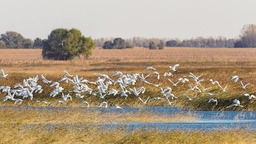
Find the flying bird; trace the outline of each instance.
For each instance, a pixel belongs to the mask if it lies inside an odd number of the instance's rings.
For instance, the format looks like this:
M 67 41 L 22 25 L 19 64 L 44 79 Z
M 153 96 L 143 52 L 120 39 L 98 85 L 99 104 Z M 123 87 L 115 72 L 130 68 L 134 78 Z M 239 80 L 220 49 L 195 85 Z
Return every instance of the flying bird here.
M 255 95 L 251 95 L 246 93 L 245 95 L 244 93 L 244 96 L 248 96 L 249 101 L 250 100 L 254 98 L 255 100 L 256 96 Z
M 236 75 L 231 75 L 231 82 L 233 80 L 235 83 L 238 82 L 239 79 L 243 80 L 238 76 Z
M 148 67 L 143 70 L 146 71 L 151 69 L 152 70 L 157 70 L 151 66 L 148 66 Z
M 246 86 L 250 85 L 252 83 L 248 83 L 244 85 L 242 81 L 240 81 L 241 85 L 242 85 L 242 89 L 246 89 Z
M 1 69 L 1 76 L 0 77 L 3 78 L 7 78 L 8 74 L 5 74 L 3 69 Z
M 243 105 L 241 105 L 239 100 L 235 99 L 234 101 L 233 99 L 233 104 L 230 104 L 232 105 L 225 107 L 228 108 L 235 106 L 238 107 L 243 107 Z
M 176 67 L 180 66 L 178 65 L 180 64 L 176 64 L 173 66 L 169 66 L 170 69 L 175 72 L 176 71 Z
M 209 99 L 208 103 L 210 103 L 215 102 L 217 106 L 218 102 L 217 99 L 210 98 L 212 99 Z

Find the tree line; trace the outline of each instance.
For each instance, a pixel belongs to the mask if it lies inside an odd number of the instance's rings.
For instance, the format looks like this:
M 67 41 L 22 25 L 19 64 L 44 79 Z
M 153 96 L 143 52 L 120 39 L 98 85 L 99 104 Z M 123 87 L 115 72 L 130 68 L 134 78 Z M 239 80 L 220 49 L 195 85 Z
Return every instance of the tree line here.
M 8 31 L 5 33 L 0 35 L 0 49 L 3 48 L 12 48 L 17 49 L 22 48 L 26 49 L 37 48 L 42 48 L 42 40 L 39 38 L 37 38 L 34 40 L 28 38 L 24 38 L 21 34 L 13 31 Z
M 163 47 L 190 47 L 211 48 L 244 48 L 248 47 L 252 48 L 256 48 L 256 25 L 250 24 L 244 26 L 241 31 L 241 36 L 240 34 L 239 38 L 234 38 L 228 39 L 224 37 L 212 38 L 214 37 L 205 38 L 201 37 L 183 40 L 175 39 L 167 39 L 151 38 L 135 37 L 128 39 L 122 39 L 123 43 L 129 44 L 130 46 L 135 47 L 142 47 L 152 49 L 163 49 Z M 95 44 L 96 42 L 96 47 L 101 47 L 107 49 L 115 49 L 116 47 L 107 46 L 115 43 L 115 38 L 100 38 L 98 39 L 94 39 Z
M 224 37 L 212 38 L 205 38 L 201 37 L 183 40 L 175 39 L 166 39 L 152 38 L 134 37 L 129 39 L 115 38 L 102 38 L 94 39 L 95 47 L 101 47 L 104 49 L 123 49 L 137 47 L 142 47 L 152 49 L 162 49 L 165 47 L 189 47 L 212 48 L 216 48 L 220 47 L 225 48 L 239 48 L 239 47 L 243 48 L 247 47 L 256 48 L 256 25 L 250 24 L 251 25 L 246 25 L 242 28 L 240 37 L 236 39 L 228 39 Z M 0 35 L 0 48 L 43 48 L 43 40 L 39 38 L 33 40 L 28 38 L 24 38 L 21 34 L 13 31 L 8 31 L 5 33 Z

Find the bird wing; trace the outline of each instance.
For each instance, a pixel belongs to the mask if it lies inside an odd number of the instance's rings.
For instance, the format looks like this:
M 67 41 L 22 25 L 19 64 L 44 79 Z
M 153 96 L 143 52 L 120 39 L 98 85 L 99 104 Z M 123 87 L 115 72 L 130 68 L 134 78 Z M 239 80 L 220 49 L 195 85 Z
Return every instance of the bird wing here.
M 5 76 L 4 71 L 2 68 L 1 71 L 2 77 L 4 74 Z
M 66 75 L 67 76 L 72 77 L 74 75 L 70 75 L 68 72 L 64 70 L 64 72 Z
M 173 67 L 174 69 L 179 66 L 179 64 L 175 64 Z

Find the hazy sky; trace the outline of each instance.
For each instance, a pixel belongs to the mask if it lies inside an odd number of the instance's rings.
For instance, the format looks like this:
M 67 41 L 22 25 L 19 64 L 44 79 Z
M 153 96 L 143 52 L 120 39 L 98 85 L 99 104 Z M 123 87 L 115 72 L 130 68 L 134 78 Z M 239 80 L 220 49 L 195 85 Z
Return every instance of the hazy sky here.
M 47 38 L 51 31 L 56 28 L 78 28 L 86 36 L 91 36 L 92 38 L 109 37 L 117 37 L 130 38 L 136 36 L 151 38 L 151 37 L 166 38 L 178 38 L 182 39 L 195 38 L 200 36 L 207 37 L 213 36 L 214 37 L 223 36 L 229 38 L 234 38 L 238 37 L 244 24 L 256 24 L 256 0 L 0 0 L 0 33 L 4 33 L 7 31 L 15 31 L 21 33 L 24 37 L 33 39 L 37 37 L 43 38 Z

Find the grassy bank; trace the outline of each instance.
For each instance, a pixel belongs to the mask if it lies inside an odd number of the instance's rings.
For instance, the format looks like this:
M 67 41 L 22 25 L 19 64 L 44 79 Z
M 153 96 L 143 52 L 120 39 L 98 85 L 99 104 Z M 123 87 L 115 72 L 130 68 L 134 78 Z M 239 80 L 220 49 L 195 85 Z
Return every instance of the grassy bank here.
M 193 122 L 197 120 L 197 117 L 193 116 L 189 113 L 185 114 L 176 114 L 171 116 L 166 114 L 159 114 L 152 112 L 143 112 L 137 111 L 139 112 L 117 113 L 111 113 L 111 111 L 91 110 L 74 109 L 62 110 L 38 110 L 32 109 L 28 110 L 24 109 L 19 109 L 19 110 L 11 108 L 5 109 L 0 109 L 0 124 L 13 124 L 17 123 L 22 124 L 91 124 L 101 123 L 124 122 L 137 122 L 142 123 L 144 122 L 149 123 L 160 122 L 164 123 L 175 122 Z
M 77 143 L 96 143 L 101 144 L 105 143 L 128 144 L 135 143 L 133 144 L 142 143 L 146 144 L 153 143 L 180 144 L 196 144 L 200 143 L 207 144 L 212 144 L 221 143 L 225 144 L 229 143 L 236 144 L 251 144 L 256 143 L 256 137 L 255 133 L 248 132 L 243 130 L 237 131 L 233 130 L 225 131 L 210 131 L 206 132 L 198 131 L 194 131 L 190 132 L 186 131 L 162 131 L 152 130 L 148 131 L 142 129 L 131 132 L 127 132 L 124 128 L 119 128 L 111 130 L 105 131 L 100 130 L 96 127 L 90 127 L 90 126 L 67 128 L 68 127 L 57 126 L 50 130 L 42 126 L 28 127 L 24 127 L 21 125 L 3 125 L 0 129 L 0 143 L 24 143 L 28 144 L 37 143 L 59 144 L 64 143 L 70 144 Z

